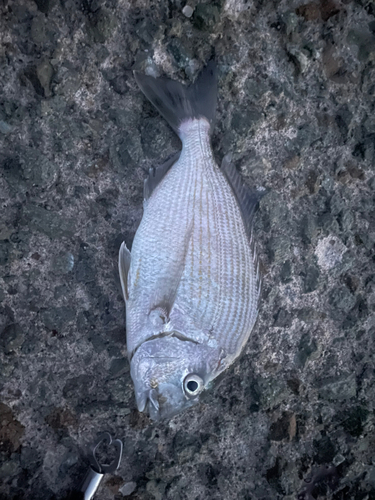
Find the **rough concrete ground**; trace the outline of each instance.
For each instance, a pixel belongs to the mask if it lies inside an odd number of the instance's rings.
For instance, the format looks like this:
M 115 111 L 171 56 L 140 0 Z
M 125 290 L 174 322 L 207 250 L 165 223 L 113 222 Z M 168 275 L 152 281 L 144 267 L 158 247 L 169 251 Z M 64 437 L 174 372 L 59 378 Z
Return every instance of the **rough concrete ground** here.
M 0 169 L 1 216 L 0 221 L 0 499 L 63 499 L 86 471 L 85 449 L 105 429 L 124 440 L 124 458 L 118 473 L 103 480 L 98 498 L 105 500 L 120 499 L 268 499 L 375 500 L 374 366 L 375 120 L 375 7 L 373 0 L 253 0 L 188 1 L 194 13 L 188 18 L 182 1 L 103 0 L 2 0 L 0 7 Z M 215 48 L 219 71 L 219 102 L 213 146 L 219 161 L 229 150 L 247 182 L 269 189 L 258 211 L 255 229 L 265 275 L 261 314 L 243 356 L 206 395 L 201 405 L 157 426 L 136 411 L 126 352 L 123 303 L 116 268 L 117 251 L 123 238 L 130 244 L 142 214 L 142 189 L 146 169 L 163 161 L 180 147 L 178 139 L 139 91 L 131 73 L 134 68 L 191 82 Z

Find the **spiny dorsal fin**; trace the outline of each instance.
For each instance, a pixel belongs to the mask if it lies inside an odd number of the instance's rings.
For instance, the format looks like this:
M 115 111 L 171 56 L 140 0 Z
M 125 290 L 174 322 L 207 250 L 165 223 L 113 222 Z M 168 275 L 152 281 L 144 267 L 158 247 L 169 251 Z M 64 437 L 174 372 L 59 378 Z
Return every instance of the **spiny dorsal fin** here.
M 149 169 L 149 173 L 148 177 L 144 180 L 144 200 L 148 200 L 151 196 L 153 192 L 169 170 L 178 159 L 181 152 L 175 154 L 163 164 L 157 167 L 153 167 Z
M 125 300 L 129 300 L 128 287 L 128 275 L 130 267 L 131 261 L 131 256 L 130 252 L 127 248 L 124 241 L 121 245 L 119 252 L 119 263 L 118 261 L 120 278 L 122 289 L 123 295 Z
M 232 154 L 230 153 L 225 155 L 222 161 L 221 168 L 222 171 L 225 175 L 235 195 L 243 218 L 244 223 L 249 239 L 251 239 L 251 232 L 254 215 L 258 207 L 259 202 L 266 193 L 266 190 L 259 190 L 253 189 L 246 185 L 240 175 L 235 168 L 232 162 Z

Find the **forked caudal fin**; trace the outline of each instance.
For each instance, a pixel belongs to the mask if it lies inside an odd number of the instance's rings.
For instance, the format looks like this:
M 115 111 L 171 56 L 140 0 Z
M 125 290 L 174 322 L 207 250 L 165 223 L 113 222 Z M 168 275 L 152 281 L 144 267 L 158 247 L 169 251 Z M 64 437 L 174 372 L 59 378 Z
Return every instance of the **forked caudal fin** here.
M 151 76 L 144 75 L 138 72 L 134 72 L 137 83 L 144 94 L 168 122 L 177 134 L 181 136 L 179 129 L 181 124 L 191 119 L 206 118 L 210 125 L 210 131 L 212 131 L 215 114 L 217 95 L 217 75 L 215 62 L 211 60 L 199 75 L 194 83 L 188 87 L 176 81 L 165 78 L 155 78 Z

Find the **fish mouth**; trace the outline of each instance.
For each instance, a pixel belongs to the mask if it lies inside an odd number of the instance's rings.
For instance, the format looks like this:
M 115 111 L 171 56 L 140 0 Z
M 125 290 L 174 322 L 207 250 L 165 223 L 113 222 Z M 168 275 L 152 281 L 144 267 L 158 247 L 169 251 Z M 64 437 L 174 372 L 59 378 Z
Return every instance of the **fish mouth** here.
M 158 399 L 158 395 L 156 389 L 150 389 L 149 391 L 145 391 L 136 395 L 136 399 L 138 410 L 149 415 L 151 419 L 155 421 L 159 421 L 161 417 L 160 407 Z
M 165 419 L 169 419 L 180 413 L 182 409 L 190 407 L 197 403 L 199 400 L 191 400 L 189 401 L 185 399 L 178 401 L 171 401 L 156 389 L 151 389 L 140 393 L 136 397 L 138 410 L 148 415 L 151 420 L 158 422 Z
M 149 393 L 147 405 L 147 414 L 148 412 L 150 418 L 154 421 L 158 421 L 161 419 L 161 415 L 159 403 L 157 399 L 157 394 L 155 389 L 152 389 Z
M 149 391 L 145 391 L 141 393 L 136 394 L 136 399 L 138 410 L 141 412 L 150 412 L 150 407 L 154 413 L 154 411 L 159 412 L 160 405 L 159 407 L 158 395 L 156 389 L 150 389 Z
M 145 411 L 148 415 L 151 420 L 155 422 L 160 422 L 160 421 L 165 419 L 169 419 L 176 415 L 180 413 L 181 409 L 179 408 L 175 409 L 169 408 L 156 408 L 153 402 L 149 399 L 146 404 Z

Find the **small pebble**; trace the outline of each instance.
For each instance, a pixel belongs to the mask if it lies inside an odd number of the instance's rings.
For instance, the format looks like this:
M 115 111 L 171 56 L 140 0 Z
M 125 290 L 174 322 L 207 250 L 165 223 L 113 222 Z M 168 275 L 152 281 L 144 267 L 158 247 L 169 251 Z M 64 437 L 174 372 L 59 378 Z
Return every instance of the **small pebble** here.
M 124 484 L 119 490 L 119 491 L 122 495 L 127 496 L 131 495 L 135 490 L 137 485 L 136 484 L 136 483 L 132 481 Z
M 339 454 L 338 454 L 334 457 L 333 462 L 333 463 L 336 467 L 345 461 L 345 457 L 343 455 Z
M 184 5 L 186 6 L 182 9 L 182 13 L 188 18 L 191 18 L 193 14 L 194 10 L 191 6 L 187 5 Z
M 315 251 L 315 255 L 317 256 L 319 266 L 327 270 L 331 269 L 341 262 L 343 255 L 347 249 L 343 243 L 337 237 L 333 236 L 329 236 L 319 241 Z
M 0 132 L 3 134 L 7 134 L 12 131 L 12 127 L 6 122 L 2 120 L 0 120 Z

